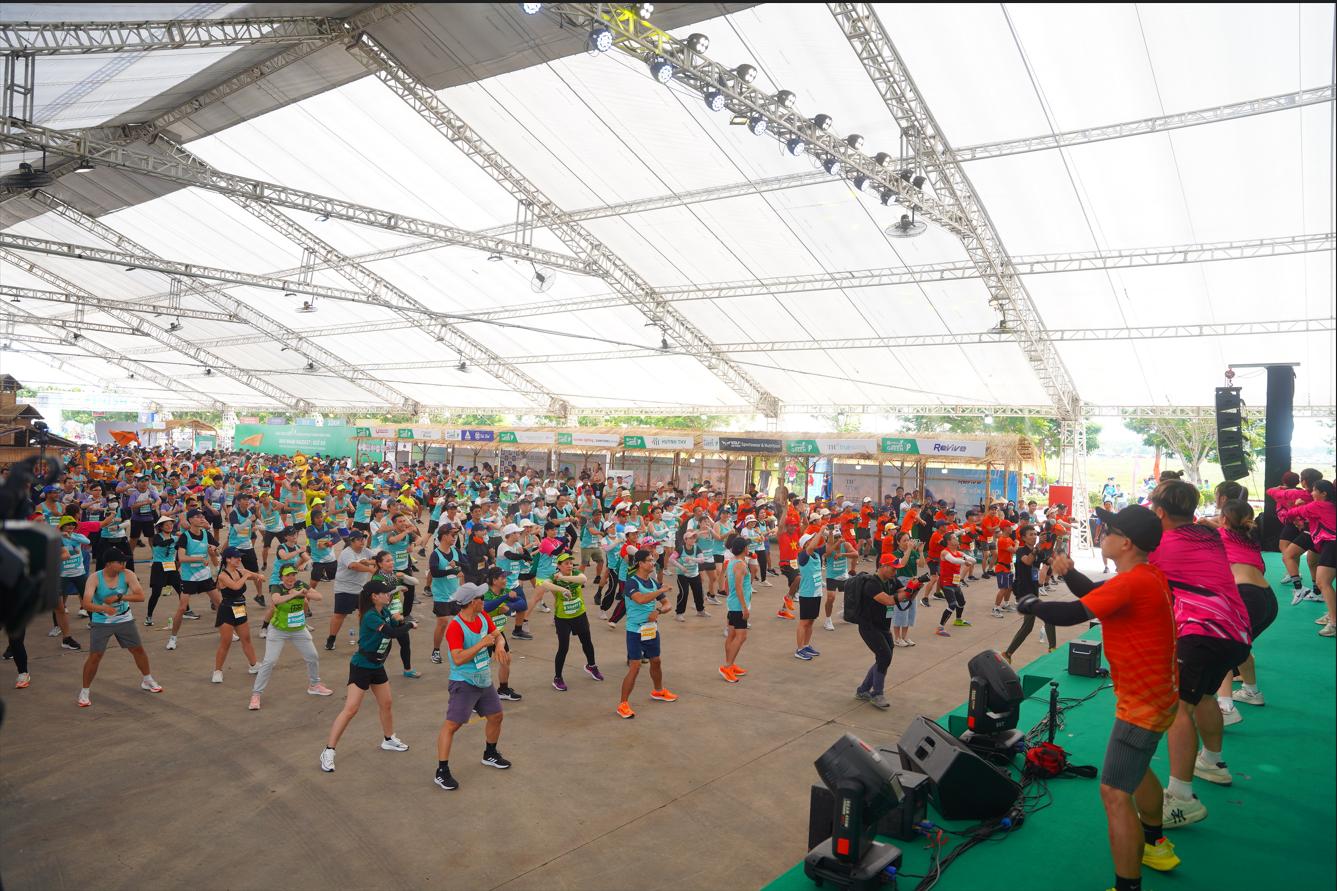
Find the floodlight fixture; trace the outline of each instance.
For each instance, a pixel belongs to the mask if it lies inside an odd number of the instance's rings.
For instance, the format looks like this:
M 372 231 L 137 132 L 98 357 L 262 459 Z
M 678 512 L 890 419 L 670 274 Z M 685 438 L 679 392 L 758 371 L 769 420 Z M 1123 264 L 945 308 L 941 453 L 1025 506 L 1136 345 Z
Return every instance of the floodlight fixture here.
M 856 190 L 860 191 L 864 191 L 870 179 L 864 174 L 857 174 L 853 180 L 853 185 Z
M 890 189 L 885 189 L 881 192 L 880 201 L 884 206 L 889 205 L 897 199 L 897 193 Z
M 462 359 L 457 366 L 457 370 L 463 373 L 467 373 L 469 370 L 467 363 Z
M 654 79 L 661 84 L 667 84 L 672 79 L 674 72 L 672 64 L 665 60 L 661 59 L 657 59 L 650 64 L 650 71 Z
M 785 145 L 790 154 L 794 156 L 799 156 L 805 153 L 806 149 L 806 143 L 802 138 L 797 136 L 789 139 Z
M 520 4 L 523 13 L 527 15 L 535 15 L 542 11 L 543 3 L 528 2 Z
M 309 313 L 317 311 L 314 299 L 310 300 L 305 300 L 298 311 L 305 313 Z
M 73 172 L 82 174 L 89 172 L 95 169 L 95 166 L 86 158 L 81 158 Z
M 698 33 L 693 33 L 688 38 L 686 42 L 690 50 L 699 54 L 704 54 L 708 48 L 710 40 L 706 35 Z
M 899 171 L 898 175 L 901 180 L 907 184 L 911 184 L 913 179 L 914 174 L 913 170 L 909 168 L 906 168 Z
M 183 326 L 178 318 L 169 324 L 166 330 L 170 333 L 174 333 L 181 330 Z
M 750 118 L 747 125 L 750 132 L 756 135 L 762 135 L 767 132 L 768 121 L 762 115 L 758 114 L 754 114 Z
M 735 75 L 744 83 L 750 84 L 755 81 L 757 74 L 757 69 L 753 66 L 749 64 L 740 64 L 734 71 Z
M 611 30 L 605 26 L 601 25 L 591 30 L 588 40 L 588 49 L 592 52 L 603 53 L 607 52 L 612 48 L 613 42 L 613 35 Z
M 893 158 L 888 152 L 879 152 L 874 156 L 874 160 L 880 167 L 886 167 L 892 162 Z
M 315 218 L 317 222 L 324 222 L 329 221 L 330 217 L 329 213 L 323 213 L 316 216 Z
M 774 96 L 777 102 L 783 109 L 791 109 L 794 105 L 796 100 L 796 96 L 794 92 L 787 90 L 781 90 Z
M 846 137 L 846 144 L 852 149 L 857 151 L 861 149 L 865 141 L 863 136 L 859 134 L 851 134 Z
M 643 19 L 648 19 L 652 14 L 655 8 L 653 3 L 646 2 L 636 3 L 635 10 L 637 15 Z
M 316 364 L 312 361 L 308 361 L 305 367 L 305 371 L 312 372 L 316 370 Z
M 827 174 L 835 176 L 840 174 L 841 168 L 841 164 L 838 158 L 833 156 L 828 158 L 822 163 L 823 168 Z
M 666 352 L 670 350 L 670 345 L 666 337 L 661 337 L 660 349 Z
M 726 103 L 726 99 L 722 92 L 715 90 L 710 90 L 703 96 L 708 109 L 713 112 L 717 112 L 723 109 Z
M 502 261 L 503 257 L 499 253 L 493 252 L 488 255 L 487 260 L 490 262 L 498 262 Z
M 204 367 L 203 374 L 206 376 L 212 376 L 213 372 L 212 368 L 208 367 Z
M 812 120 L 813 125 L 820 131 L 827 132 L 831 130 L 832 126 L 832 120 L 831 116 L 824 114 L 817 114 Z
M 922 189 L 926 182 L 926 177 L 921 174 L 913 176 L 911 183 L 915 189 Z

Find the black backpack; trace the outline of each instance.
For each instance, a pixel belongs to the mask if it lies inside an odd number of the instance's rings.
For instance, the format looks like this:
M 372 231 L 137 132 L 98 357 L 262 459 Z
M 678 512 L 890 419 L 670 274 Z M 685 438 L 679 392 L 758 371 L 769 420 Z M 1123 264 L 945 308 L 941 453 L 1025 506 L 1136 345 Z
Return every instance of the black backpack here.
M 843 605 L 842 618 L 848 623 L 858 623 L 865 607 L 864 602 L 866 596 L 870 598 L 880 592 L 882 587 L 881 582 L 875 574 L 864 572 L 856 575 L 846 580 L 843 589 Z

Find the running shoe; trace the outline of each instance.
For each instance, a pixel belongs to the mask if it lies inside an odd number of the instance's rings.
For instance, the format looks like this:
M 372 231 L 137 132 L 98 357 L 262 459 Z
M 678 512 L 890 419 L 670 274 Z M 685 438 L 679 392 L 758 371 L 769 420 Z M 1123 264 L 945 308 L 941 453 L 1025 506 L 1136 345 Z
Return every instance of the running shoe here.
M 151 616 L 144 618 L 143 622 L 144 626 L 148 627 L 152 627 L 154 624 L 153 620 Z
M 165 649 L 169 651 L 177 649 L 177 637 L 174 635 L 170 635 L 166 643 Z
M 3 653 L 3 657 L 2 657 L 4 661 L 9 661 L 13 659 L 12 647 L 6 647 Z
M 521 701 L 522 695 L 508 686 L 503 686 L 498 688 L 498 695 L 500 699 L 511 701 Z
M 1300 587 L 1295 587 L 1291 602 L 1292 606 L 1297 605 L 1304 600 L 1304 589 Z
M 1225 762 L 1209 762 L 1204 760 L 1201 749 L 1194 763 L 1194 776 L 1219 785 L 1231 785 L 1234 780 Z
M 433 650 L 431 655 L 430 660 L 433 664 L 443 664 L 443 659 L 441 654 L 439 650 Z
M 259 634 L 260 639 L 266 639 L 267 637 L 268 625 L 262 625 Z
M 78 617 L 82 619 L 90 619 L 90 614 L 84 609 L 80 608 L 77 613 Z
M 1163 810 L 1163 828 L 1167 830 L 1182 827 L 1201 821 L 1207 817 L 1208 813 L 1206 808 L 1198 798 L 1194 796 L 1187 800 L 1174 797 L 1166 789 L 1164 793 Z
M 143 691 L 154 693 L 159 693 L 163 691 L 162 686 L 158 684 L 154 678 L 150 675 L 143 678 L 140 687 Z
M 594 681 L 603 681 L 604 677 L 599 669 L 596 665 L 585 665 L 584 670 Z
M 903 639 L 905 646 L 909 647 L 913 647 L 917 645 L 912 639 L 907 637 Z
M 816 650 L 816 648 L 809 644 L 810 645 L 805 645 L 802 649 L 807 652 L 811 656 L 816 657 L 821 655 L 820 651 Z
M 332 651 L 335 649 L 336 639 L 335 635 L 329 635 L 325 643 L 325 649 L 328 651 Z
M 777 611 L 777 617 L 784 619 L 792 620 L 795 619 L 795 614 L 787 610 L 782 609 L 782 610 Z
M 936 636 L 943 637 L 949 637 L 952 635 L 943 628 L 944 627 L 939 627 L 934 632 Z
M 398 739 L 397 735 L 392 734 L 389 738 L 383 739 L 380 748 L 389 751 L 403 752 L 409 749 L 408 745 Z
M 991 609 L 991 616 L 995 618 L 1003 618 L 1005 617 L 1003 609 L 998 606 L 996 606 Z
M 686 621 L 685 615 L 681 613 L 677 613 L 675 616 L 675 620 L 681 623 Z
M 739 679 L 734 673 L 729 666 L 719 666 L 718 671 L 722 678 L 728 683 L 733 684 L 737 684 Z
M 74 651 L 82 650 L 80 644 L 73 638 L 68 636 L 62 639 L 61 645 L 62 649 Z
M 703 609 L 697 611 L 696 614 L 698 618 L 707 618 L 711 617 L 711 613 L 708 611 Z
M 538 607 L 539 611 L 546 613 L 551 613 L 552 611 L 551 607 L 545 602 L 541 602 Z
M 1223 709 L 1221 711 L 1224 726 L 1229 726 L 1243 722 L 1243 717 L 1237 708 Z
M 434 780 L 435 785 L 447 791 L 452 791 L 459 788 L 459 784 L 448 770 L 437 769 Z
M 557 677 L 552 680 L 552 685 L 554 689 L 560 692 L 565 692 L 569 689 L 561 677 Z
M 902 639 L 898 638 L 893 638 L 892 641 L 893 646 L 904 647 L 907 646 Z
M 414 669 L 408 669 L 402 672 L 405 678 L 416 679 L 421 678 L 421 673 Z
M 1231 692 L 1231 697 L 1235 702 L 1259 706 L 1265 705 L 1265 698 L 1261 691 L 1249 691 L 1242 689 Z
M 927 607 L 931 606 L 930 599 L 926 596 L 921 599 L 921 604 Z
M 30 673 L 22 673 L 17 676 L 15 686 L 16 689 L 25 689 L 30 685 L 31 677 Z
M 805 648 L 800 648 L 794 652 L 794 657 L 803 661 L 811 661 L 813 657 L 809 654 Z
M 679 697 L 671 692 L 666 688 L 658 690 L 652 690 L 651 695 L 651 699 L 659 701 L 670 702 L 677 701 Z
M 1016 612 L 1016 607 L 1014 602 L 1010 600 L 1003 604 L 1002 609 L 1008 612 Z
M 320 769 L 325 772 L 335 772 L 335 749 L 326 747 L 322 752 L 319 759 Z
M 256 664 L 251 664 L 248 668 L 248 673 L 254 675 L 259 673 L 260 668 L 259 663 L 254 663 Z
M 1329 622 L 1317 632 L 1319 636 L 1332 637 L 1337 636 L 1337 631 L 1335 628 L 1334 623 Z
M 620 717 L 626 719 L 631 719 L 635 717 L 635 713 L 631 708 L 628 702 L 624 701 L 616 707 L 616 714 Z
M 498 752 L 494 750 L 491 754 L 485 753 L 482 759 L 482 764 L 499 769 L 507 769 L 511 767 L 511 762 Z
M 834 631 L 835 627 L 831 618 L 828 617 L 825 621 L 823 626 L 824 630 L 830 631 Z
M 1322 615 L 1315 619 L 1314 624 L 1319 625 L 1324 625 L 1329 624 L 1332 620 L 1331 616 L 1326 615 Z
M 308 695 L 319 696 L 329 696 L 333 694 L 333 690 L 318 682 L 317 684 L 308 687 L 307 690 Z
M 884 710 L 889 709 L 890 705 L 884 694 L 875 694 L 870 698 L 869 702 L 876 707 Z
M 715 594 L 707 594 L 706 598 L 708 602 L 714 605 L 719 605 L 720 601 Z
M 1302 600 L 1309 602 L 1323 602 L 1322 595 L 1312 589 L 1308 589 L 1307 588 Z
M 1142 859 L 1142 864 L 1158 871 L 1165 872 L 1172 870 L 1181 863 L 1175 852 L 1172 842 L 1167 838 L 1162 837 L 1155 845 L 1144 844 Z
M 89 693 L 87 690 L 81 690 L 78 695 L 77 702 L 78 706 L 82 708 L 91 707 L 91 701 Z
M 257 605 L 263 607 L 266 605 L 263 596 L 259 594 L 255 594 L 253 598 Z
M 190 620 L 198 620 L 202 618 L 191 609 L 188 608 L 183 614 L 183 619 Z
M 260 696 L 257 694 L 253 694 L 250 699 L 248 706 L 248 710 L 260 710 L 261 704 Z
M 862 701 L 871 701 L 872 695 L 866 691 L 860 690 L 856 690 L 855 694 L 855 698 Z
M 731 664 L 729 667 L 736 676 L 740 677 L 745 676 L 748 672 L 747 670 L 735 664 Z
M 512 637 L 518 640 L 532 640 L 534 639 L 532 634 L 520 627 L 513 632 Z
M 61 636 L 61 632 L 58 626 L 54 626 L 51 630 L 47 632 L 47 636 L 55 638 Z
M 961 619 L 957 619 L 952 622 L 955 627 L 971 627 L 972 623 L 967 620 Z
M 223 683 L 223 672 L 220 670 L 216 670 L 212 672 L 211 679 L 211 683 L 219 684 Z

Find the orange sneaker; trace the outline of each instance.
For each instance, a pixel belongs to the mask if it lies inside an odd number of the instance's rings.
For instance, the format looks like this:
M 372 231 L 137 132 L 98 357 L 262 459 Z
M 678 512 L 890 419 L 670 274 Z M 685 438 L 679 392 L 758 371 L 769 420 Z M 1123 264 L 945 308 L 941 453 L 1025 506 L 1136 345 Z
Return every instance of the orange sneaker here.
M 718 670 L 720 675 L 723 677 L 726 682 L 733 684 L 738 683 L 738 678 L 733 670 L 731 666 L 721 666 Z
M 635 717 L 635 713 L 631 708 L 628 702 L 624 701 L 617 706 L 616 712 L 619 717 L 626 719 L 630 719 Z
M 655 700 L 669 702 L 677 701 L 679 697 L 666 689 L 654 690 L 651 694 L 651 698 Z
M 795 606 L 794 600 L 786 596 L 783 601 L 783 607 L 782 607 L 784 611 L 792 612 L 794 610 Z
M 747 670 L 734 664 L 727 667 L 737 676 L 741 677 L 747 674 Z
M 777 612 L 777 617 L 791 620 L 795 619 L 794 613 L 788 610 L 782 609 Z

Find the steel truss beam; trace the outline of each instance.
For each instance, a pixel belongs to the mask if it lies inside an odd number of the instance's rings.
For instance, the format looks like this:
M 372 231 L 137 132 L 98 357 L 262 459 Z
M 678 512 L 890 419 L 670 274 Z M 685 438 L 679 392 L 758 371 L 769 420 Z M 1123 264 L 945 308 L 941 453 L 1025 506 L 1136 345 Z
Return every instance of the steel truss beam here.
M 292 44 L 315 40 L 329 41 L 342 32 L 339 20 L 325 18 L 292 17 L 288 18 L 240 18 L 121 22 L 28 22 L 0 24 L 0 52 L 39 55 L 63 55 L 98 54 L 228 46 Z
M 14 287 L 0 284 L 0 296 L 7 297 L 68 304 L 92 310 L 100 310 L 105 307 L 154 316 L 170 316 L 227 323 L 242 323 L 241 319 L 229 313 L 180 307 L 154 306 L 143 306 L 128 300 L 114 300 L 58 291 Z M 75 313 L 59 316 L 47 316 L 54 321 L 75 322 Z
M 76 158 L 97 158 L 97 164 L 204 189 L 230 197 L 237 197 L 308 213 L 315 217 L 336 218 L 388 231 L 425 237 L 446 245 L 458 245 L 588 275 L 585 263 L 570 256 L 497 237 L 477 234 L 448 225 L 357 204 L 264 181 L 223 173 L 198 162 L 192 163 L 182 157 L 142 152 L 125 146 L 97 140 L 87 135 L 44 128 L 11 118 L 3 120 L 9 131 L 0 134 L 0 143 Z
M 74 320 L 55 320 L 31 314 L 19 314 L 8 312 L 0 312 L 0 322 L 39 326 L 58 329 L 69 332 L 73 337 L 61 338 L 60 343 L 77 343 L 85 332 L 97 332 L 131 336 L 145 336 L 143 332 L 125 326 Z
M 227 362 L 220 357 L 190 342 L 170 331 L 134 313 L 104 307 L 100 311 L 216 371 L 233 379 L 295 411 L 305 412 L 311 403 Z M 22 271 L 40 278 L 60 290 L 82 296 L 93 297 L 90 292 L 36 264 L 20 254 L 0 244 L 0 259 L 17 267 Z M 0 233 L 0 239 L 15 237 Z M 136 373 L 141 373 L 143 369 L 136 367 Z
M 604 279 L 621 295 L 732 389 L 757 406 L 764 414 L 772 416 L 779 414 L 779 400 L 739 366 L 711 346 L 710 338 L 663 298 L 621 258 L 578 223 L 560 221 L 561 210 L 440 99 L 439 95 L 426 87 L 377 41 L 364 32 L 349 47 L 348 51 L 440 133 L 526 207 L 540 225 L 548 226 L 561 241 L 588 265 L 590 271 Z
M 193 278 L 173 277 L 173 282 L 184 291 L 225 309 L 230 317 L 268 334 L 272 340 L 283 344 L 302 357 L 327 369 L 347 381 L 394 406 L 411 412 L 416 410 L 416 403 L 408 396 L 392 387 L 367 376 L 362 370 L 316 344 L 275 318 L 225 293 L 203 293 Z M 122 250 L 135 252 L 154 257 L 158 255 L 107 225 L 85 214 L 46 192 L 39 190 L 32 197 L 41 204 L 75 225 Z

